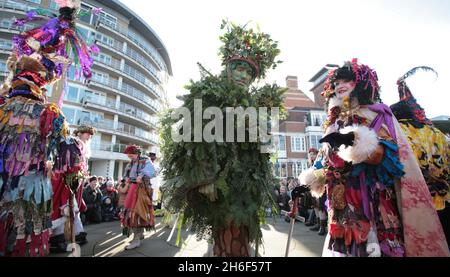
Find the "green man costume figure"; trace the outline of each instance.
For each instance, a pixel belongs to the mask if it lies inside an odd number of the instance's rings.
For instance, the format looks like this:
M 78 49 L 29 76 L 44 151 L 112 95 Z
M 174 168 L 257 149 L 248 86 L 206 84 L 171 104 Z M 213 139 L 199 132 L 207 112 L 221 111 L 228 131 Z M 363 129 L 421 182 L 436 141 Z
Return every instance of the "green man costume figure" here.
M 249 86 L 257 79 L 264 78 L 267 70 L 275 68 L 280 61 L 274 61 L 280 52 L 275 41 L 266 34 L 224 21 L 220 29 L 228 29 L 220 39 L 224 44 L 220 49 L 224 70 L 220 75 L 214 76 L 201 67 L 202 79 L 191 83 L 186 88 L 191 92 L 184 96 L 182 109 L 190 111 L 186 115 L 174 118 L 172 111 L 162 118 L 162 167 L 166 184 L 161 188 L 164 192 L 166 205 L 172 212 L 183 212 L 183 222 L 188 224 L 197 234 L 198 239 L 207 239 L 214 244 L 214 255 L 225 257 L 250 256 L 250 243 L 261 243 L 262 235 L 260 228 L 265 219 L 264 209 L 273 204 L 271 193 L 274 180 L 270 155 L 263 150 L 268 142 L 258 137 L 252 141 L 249 129 L 266 125 L 266 130 L 272 126 L 267 123 L 268 113 L 278 109 L 282 111 L 282 96 L 285 90 L 276 85 L 265 85 L 259 88 Z M 258 117 L 265 119 L 264 123 L 252 121 L 251 116 L 243 120 L 229 120 L 230 108 L 246 110 L 250 108 L 257 110 L 262 107 L 267 108 L 267 114 L 259 113 Z M 200 141 L 193 139 L 198 129 L 191 120 L 201 111 L 204 119 L 200 121 L 203 132 L 211 131 L 215 139 L 211 142 L 204 138 Z M 187 126 L 188 131 L 183 127 L 183 134 L 189 141 L 174 142 L 172 134 L 176 124 Z M 245 142 L 235 138 L 240 131 L 245 133 Z M 216 120 L 214 126 L 204 118 Z M 227 132 L 222 132 L 222 124 L 226 127 Z M 197 104 L 200 100 L 202 104 L 200 110 Z M 235 114 L 231 112 L 231 118 L 235 118 Z

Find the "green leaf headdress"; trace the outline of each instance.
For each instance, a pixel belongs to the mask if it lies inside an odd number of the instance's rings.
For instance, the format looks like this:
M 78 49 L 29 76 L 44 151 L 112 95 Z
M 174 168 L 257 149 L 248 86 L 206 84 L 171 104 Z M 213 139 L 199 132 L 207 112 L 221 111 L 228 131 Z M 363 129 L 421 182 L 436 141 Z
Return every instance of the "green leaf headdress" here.
M 276 57 L 280 54 L 280 50 L 278 48 L 278 42 L 271 39 L 269 35 L 259 31 L 259 28 L 255 31 L 251 28 L 247 30 L 246 25 L 240 26 L 228 21 L 224 20 L 222 22 L 221 29 L 227 29 L 227 32 L 220 37 L 220 39 L 224 44 L 220 49 L 220 53 L 222 60 L 222 65 L 226 66 L 230 61 L 237 60 L 242 60 L 248 62 L 255 70 L 254 78 L 264 78 L 267 70 L 276 68 L 276 66 L 282 61 L 275 61 Z

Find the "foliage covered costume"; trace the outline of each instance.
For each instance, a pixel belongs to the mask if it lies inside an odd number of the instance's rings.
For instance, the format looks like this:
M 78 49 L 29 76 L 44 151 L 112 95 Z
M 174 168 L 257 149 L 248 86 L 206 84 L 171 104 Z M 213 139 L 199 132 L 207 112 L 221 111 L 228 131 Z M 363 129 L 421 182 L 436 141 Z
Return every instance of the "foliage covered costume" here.
M 59 142 L 68 135 L 68 127 L 60 108 L 52 103 L 46 103 L 45 86 L 50 84 L 62 76 L 69 62 L 69 57 L 73 48 L 75 56 L 80 57 L 77 64 L 81 66 L 85 78 L 90 75 L 89 69 L 92 62 L 88 57 L 89 50 L 75 34 L 73 20 L 76 9 L 66 6 L 60 9 L 60 15 L 39 28 L 28 31 L 14 37 L 14 51 L 8 61 L 10 75 L 3 87 L 5 100 L 0 107 L 0 195 L 0 256 L 45 256 L 49 249 L 48 243 L 50 234 L 52 205 L 51 207 L 52 191 L 50 179 L 51 163 L 58 154 Z M 42 10 L 27 12 L 27 19 L 19 19 L 14 23 L 19 24 L 41 19 L 37 15 L 44 15 Z
M 331 72 L 326 84 L 324 93 L 328 100 L 328 119 L 326 125 L 326 135 L 322 142 L 328 142 L 333 147 L 326 147 L 326 152 L 324 172 L 329 204 L 329 231 L 324 248 L 324 256 L 392 256 L 396 257 L 435 256 L 449 256 L 448 250 L 444 235 L 421 172 L 407 139 L 389 108 L 385 105 L 379 103 L 379 90 L 376 73 L 367 66 L 358 64 L 356 59 L 347 63 L 341 68 Z M 350 98 L 338 103 L 334 90 L 334 80 L 343 79 L 356 82 L 356 86 Z M 347 75 L 341 78 L 339 74 Z
M 408 139 L 421 169 L 429 190 L 432 196 L 433 202 L 438 214 L 447 239 L 447 243 L 450 243 L 450 206 L 449 202 L 450 198 L 450 145 L 443 133 L 433 126 L 432 122 L 426 117 L 425 112 L 417 102 L 406 83 L 406 79 L 421 69 L 435 71 L 427 67 L 416 67 L 408 72 L 398 80 L 398 85 L 400 101 L 391 107 L 395 116 L 399 121 L 401 127 Z
M 225 133 L 218 134 L 219 139 L 212 142 L 185 142 L 175 143 L 171 135 L 172 125 L 178 121 L 171 118 L 169 114 L 162 119 L 163 128 L 162 163 L 163 172 L 166 183 L 162 188 L 169 208 L 177 212 L 182 211 L 184 222 L 188 222 L 199 238 L 210 239 L 214 244 L 214 256 L 250 256 L 250 243 L 260 243 L 262 236 L 260 226 L 265 216 L 264 209 L 270 205 L 273 179 L 270 155 L 261 151 L 263 144 L 259 139 L 255 142 L 241 142 L 226 142 Z M 279 54 L 276 42 L 272 41 L 268 35 L 250 30 L 232 24 L 228 26 L 228 32 L 220 39 L 226 44 L 220 49 L 227 71 L 218 76 L 214 76 L 202 68 L 202 79 L 187 86 L 190 93 L 183 97 L 184 102 L 183 106 L 189 110 L 192 119 L 197 111 L 193 107 L 196 100 L 202 100 L 202 113 L 209 107 L 217 107 L 215 116 L 226 125 L 225 107 L 255 107 L 280 108 L 282 104 L 282 94 L 286 91 L 275 85 L 266 85 L 260 88 L 253 88 L 249 90 L 248 85 L 240 85 L 229 76 L 235 62 L 238 64 L 242 62 L 251 69 L 253 74 L 251 82 L 257 77 L 264 77 L 266 70 L 276 67 L 275 57 Z M 203 121 L 202 130 L 212 127 Z M 236 135 L 237 126 L 235 122 L 231 128 Z M 194 127 L 188 122 L 189 128 Z M 245 136 L 249 135 L 246 129 Z

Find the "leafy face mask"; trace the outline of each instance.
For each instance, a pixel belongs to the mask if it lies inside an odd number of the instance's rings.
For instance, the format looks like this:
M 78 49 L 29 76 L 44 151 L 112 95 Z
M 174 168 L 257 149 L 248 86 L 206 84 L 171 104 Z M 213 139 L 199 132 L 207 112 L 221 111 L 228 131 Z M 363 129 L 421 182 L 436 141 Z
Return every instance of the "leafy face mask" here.
M 239 85 L 244 86 L 249 86 L 252 82 L 254 79 L 253 75 L 254 71 L 250 64 L 248 62 L 244 61 L 237 60 L 233 60 L 228 64 L 227 68 L 228 78 L 229 78 L 234 82 Z

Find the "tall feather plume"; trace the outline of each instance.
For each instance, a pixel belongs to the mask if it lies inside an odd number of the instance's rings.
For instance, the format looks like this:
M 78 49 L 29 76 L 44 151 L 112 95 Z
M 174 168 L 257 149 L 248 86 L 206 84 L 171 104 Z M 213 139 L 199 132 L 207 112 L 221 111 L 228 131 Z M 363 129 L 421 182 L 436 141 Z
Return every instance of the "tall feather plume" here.
M 406 100 L 413 97 L 406 83 L 406 79 L 412 76 L 418 72 L 418 71 L 422 70 L 426 72 L 432 72 L 436 74 L 436 77 L 438 77 L 438 73 L 432 68 L 427 66 L 418 66 L 413 68 L 406 73 L 401 77 L 399 79 L 397 82 L 399 89 L 400 100 Z
M 433 68 L 426 66 L 419 66 L 413 68 L 406 73 L 401 77 L 397 80 L 398 89 L 400 100 L 399 102 L 391 106 L 393 112 L 397 119 L 407 120 L 417 128 L 421 128 L 425 125 L 432 125 L 432 123 L 426 116 L 425 110 L 420 106 L 408 87 L 406 83 L 406 79 L 412 76 L 421 70 L 427 72 L 434 72 L 438 78 L 438 74 Z
M 55 0 L 55 1 L 61 8 L 64 7 L 68 7 L 78 9 L 81 7 L 81 1 L 79 0 Z

